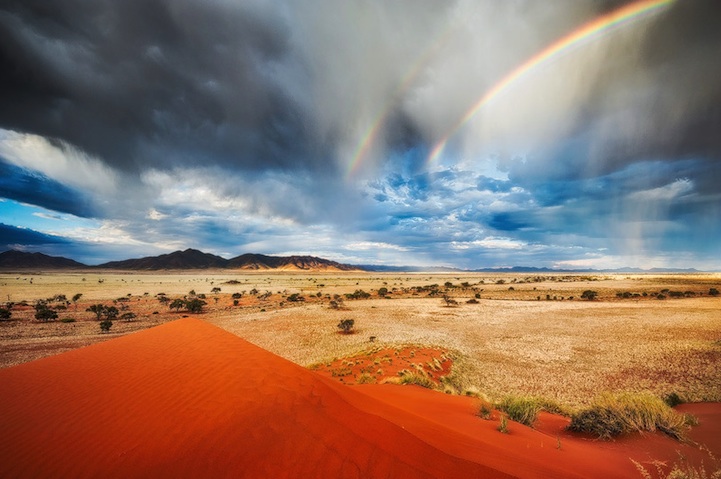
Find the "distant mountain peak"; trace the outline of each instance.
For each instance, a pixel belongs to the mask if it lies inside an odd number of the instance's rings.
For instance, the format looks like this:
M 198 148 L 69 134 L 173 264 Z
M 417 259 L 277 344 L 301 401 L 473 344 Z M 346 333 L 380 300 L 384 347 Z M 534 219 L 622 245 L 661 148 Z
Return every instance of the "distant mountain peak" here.
M 87 268 L 87 265 L 78 262 L 67 258 L 46 255 L 42 253 L 36 252 L 32 253 L 15 250 L 8 250 L 0 254 L 0 268 L 5 269 L 68 269 Z

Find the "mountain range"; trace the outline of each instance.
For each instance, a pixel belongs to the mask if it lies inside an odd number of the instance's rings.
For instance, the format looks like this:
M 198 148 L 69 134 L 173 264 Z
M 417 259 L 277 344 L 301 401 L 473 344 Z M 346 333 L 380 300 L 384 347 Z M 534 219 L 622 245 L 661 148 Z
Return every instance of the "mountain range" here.
M 105 269 L 146 271 L 169 270 L 191 270 L 214 269 L 302 271 L 362 271 L 383 272 L 490 273 L 527 273 L 531 274 L 550 273 L 571 273 L 586 272 L 609 273 L 699 273 L 697 269 L 659 268 L 644 269 L 638 268 L 598 269 L 583 270 L 544 268 L 519 266 L 504 268 L 486 268 L 469 270 L 447 267 L 398 266 L 374 265 L 350 265 L 312 256 L 272 256 L 260 254 L 245 254 L 229 259 L 190 248 L 183 251 L 177 251 L 163 255 L 109 262 L 93 266 L 87 265 L 67 258 L 50 256 L 40 253 L 33 253 L 11 250 L 0 253 L 0 269 L 6 270 L 45 269 Z
M 45 255 L 41 253 L 30 253 L 13 250 L 0 253 L 0 269 L 106 269 L 147 271 L 164 270 L 227 269 L 252 270 L 321 271 L 357 271 L 358 267 L 340 263 L 312 256 L 292 256 L 282 257 L 257 254 L 246 254 L 230 259 L 225 258 L 193 249 L 188 249 L 163 255 L 109 262 L 93 266 L 86 265 L 70 259 Z

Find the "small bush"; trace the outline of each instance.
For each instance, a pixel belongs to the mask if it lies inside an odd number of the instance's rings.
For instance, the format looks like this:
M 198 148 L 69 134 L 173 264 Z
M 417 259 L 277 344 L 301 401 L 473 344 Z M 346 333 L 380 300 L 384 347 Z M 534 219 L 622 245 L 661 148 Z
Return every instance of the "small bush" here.
M 683 403 L 684 402 L 680 396 L 675 392 L 673 392 L 665 396 L 664 401 L 668 406 L 673 408 L 674 407 Z
M 99 325 L 102 333 L 108 333 L 112 327 L 113 323 L 111 320 L 107 319 L 100 322 Z
M 508 430 L 507 419 L 505 415 L 501 415 L 499 424 L 498 429 L 499 432 L 506 434 L 508 433 Z
M 653 432 L 658 430 L 678 439 L 683 438 L 683 432 L 691 422 L 692 418 L 680 414 L 673 410 L 661 399 L 646 393 L 624 393 L 616 395 L 606 394 L 596 399 L 590 407 L 581 411 L 573 416 L 569 429 L 573 431 L 591 433 L 603 439 L 608 439 L 625 433 L 645 431 Z
M 356 382 L 358 384 L 367 384 L 374 383 L 376 382 L 376 378 L 372 374 L 366 373 L 362 373 L 357 377 Z
M 60 322 L 65 323 L 72 323 L 76 321 L 76 319 L 72 317 L 65 317 L 60 319 Z
M 343 334 L 352 334 L 354 327 L 354 319 L 343 319 L 338 323 L 337 327 L 340 329 Z
M 41 308 L 36 310 L 35 317 L 37 320 L 45 322 L 52 320 L 57 319 L 58 315 L 56 311 L 46 308 Z
M 582 299 L 591 300 L 595 300 L 598 294 L 596 291 L 591 290 L 587 290 L 582 293 L 581 297 Z
M 499 409 L 507 414 L 509 419 L 518 422 L 527 426 L 532 427 L 537 418 L 538 414 L 543 408 L 539 400 L 530 397 L 508 396 L 502 400 L 498 406 Z
M 478 414 L 481 418 L 485 420 L 489 420 L 491 418 L 492 410 L 493 410 L 491 404 L 486 401 L 482 401 Z

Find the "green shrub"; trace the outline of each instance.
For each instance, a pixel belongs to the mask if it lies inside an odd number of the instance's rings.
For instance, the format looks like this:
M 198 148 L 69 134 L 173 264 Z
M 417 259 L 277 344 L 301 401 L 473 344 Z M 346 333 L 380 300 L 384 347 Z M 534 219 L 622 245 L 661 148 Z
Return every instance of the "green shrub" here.
M 591 290 L 587 290 L 582 293 L 581 298 L 584 299 L 589 300 L 595 300 L 598 294 L 596 291 Z
M 46 322 L 52 320 L 57 319 L 58 315 L 56 311 L 46 308 L 40 308 L 36 309 L 35 318 L 40 321 Z
M 337 327 L 340 329 L 343 334 L 350 334 L 353 332 L 355 320 L 353 319 L 343 319 L 338 323 Z
M 105 319 L 99 323 L 100 328 L 102 333 L 108 333 L 112 327 L 113 323 L 110 319 Z
M 507 419 L 505 415 L 501 415 L 500 420 L 499 426 L 498 427 L 498 431 L 505 434 L 509 432 L 508 431 Z
M 596 399 L 590 407 L 579 412 L 573 416 L 569 429 L 573 431 L 591 433 L 603 439 L 608 439 L 625 433 L 645 431 L 653 432 L 658 430 L 678 439 L 683 438 L 684 431 L 694 418 L 677 413 L 662 400 L 650 394 L 644 393 L 622 393 L 617 395 L 605 394 Z
M 498 405 L 498 409 L 505 412 L 508 416 L 508 418 L 519 423 L 532 427 L 539 413 L 543 408 L 539 400 L 531 397 L 511 396 L 506 396 Z
M 673 392 L 665 396 L 664 401 L 668 406 L 673 408 L 674 407 L 683 403 L 684 402 L 680 396 L 675 392 Z

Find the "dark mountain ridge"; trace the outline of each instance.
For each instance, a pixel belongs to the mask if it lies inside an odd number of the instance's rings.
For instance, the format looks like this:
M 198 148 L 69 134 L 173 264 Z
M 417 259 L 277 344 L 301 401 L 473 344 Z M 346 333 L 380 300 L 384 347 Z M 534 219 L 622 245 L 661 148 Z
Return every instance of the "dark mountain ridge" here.
M 87 268 L 88 266 L 73 260 L 65 258 L 46 255 L 42 253 L 30 253 L 13 250 L 8 250 L 0 254 L 0 268 L 7 269 L 70 269 Z
M 333 270 L 346 271 L 357 270 L 356 267 L 312 256 L 294 256 L 282 257 L 248 253 L 229 259 L 192 249 L 188 249 L 163 255 L 105 263 L 96 267 L 104 269 L 140 270 L 204 269 L 229 269 L 262 270 L 280 269 L 285 270 Z
M 223 268 L 227 267 L 228 260 L 218 256 L 192 249 L 187 249 L 184 251 L 176 251 L 168 254 L 118 261 L 109 262 L 98 265 L 97 268 L 106 269 L 137 270 L 189 269 L 204 269 Z

